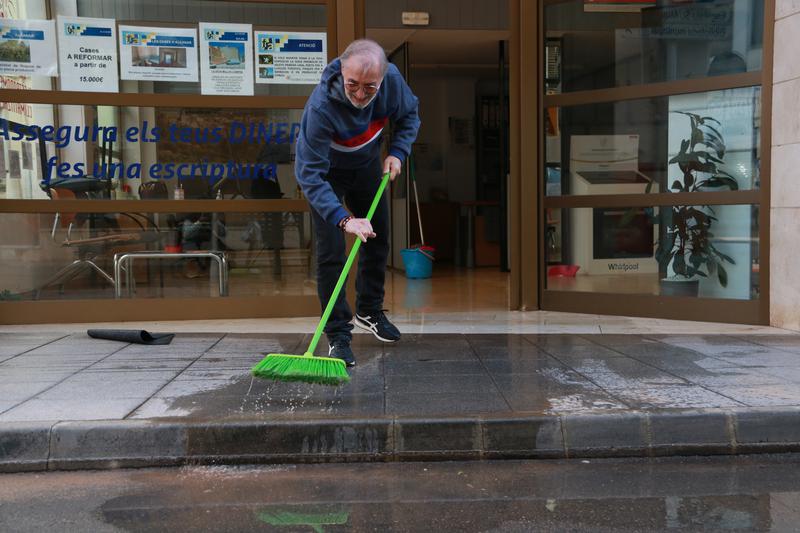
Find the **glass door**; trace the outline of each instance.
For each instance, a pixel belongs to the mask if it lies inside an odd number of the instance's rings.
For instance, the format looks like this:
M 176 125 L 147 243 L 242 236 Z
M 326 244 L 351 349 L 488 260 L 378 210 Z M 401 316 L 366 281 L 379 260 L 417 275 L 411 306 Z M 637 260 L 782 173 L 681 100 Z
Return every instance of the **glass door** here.
M 539 185 L 544 207 L 540 235 L 542 303 L 545 309 L 697 320 L 755 323 L 768 321 L 761 279 L 765 272 L 763 206 L 769 204 L 762 185 L 769 178 L 760 172 L 769 153 L 761 123 L 763 108 L 763 29 L 752 21 L 764 21 L 762 0 L 721 0 L 665 6 L 649 2 L 634 9 L 609 1 L 603 10 L 586 10 L 584 0 L 546 2 L 540 12 L 544 25 L 541 88 L 544 137 Z M 701 21 L 715 20 L 713 28 Z

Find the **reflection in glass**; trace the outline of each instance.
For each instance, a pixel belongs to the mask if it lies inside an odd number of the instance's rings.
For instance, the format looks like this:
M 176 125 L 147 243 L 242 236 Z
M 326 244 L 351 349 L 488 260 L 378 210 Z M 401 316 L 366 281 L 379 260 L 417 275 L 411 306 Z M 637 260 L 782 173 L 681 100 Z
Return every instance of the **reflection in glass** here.
M 760 87 L 741 88 L 664 97 L 566 107 L 548 110 L 546 145 L 546 195 L 622 194 L 738 190 L 759 189 L 760 135 Z M 682 181 L 682 172 L 675 159 L 681 152 L 683 143 L 702 133 L 704 141 L 694 147 L 694 155 L 704 150 L 712 154 L 715 168 L 713 176 L 707 173 L 689 189 L 675 186 L 677 181 Z M 697 127 L 692 126 L 698 118 L 704 121 Z
M 546 92 L 557 93 L 625 86 L 739 73 L 760 70 L 762 63 L 764 9 L 764 0 L 708 0 L 701 2 L 656 2 L 634 11 L 610 10 L 599 12 L 588 11 L 585 0 L 551 2 L 545 9 L 546 49 L 547 53 Z
M 208 258 L 192 257 L 193 251 L 224 253 L 226 258 L 229 296 L 266 296 L 276 294 L 316 295 L 313 267 L 314 263 L 308 212 L 227 213 L 75 213 L 61 212 L 57 214 L 0 214 L 0 277 L 5 283 L 0 289 L 3 298 L 16 300 L 113 298 L 116 280 L 123 288 L 123 297 L 128 297 L 126 277 L 115 279 L 114 258 L 116 254 L 143 252 L 187 254 L 179 258 L 143 258 L 135 261 L 131 274 L 131 297 L 143 298 L 219 296 L 217 264 Z M 69 191 L 57 190 L 57 194 L 70 198 Z
M 672 296 L 691 296 L 746 300 L 758 298 L 758 209 L 750 205 L 717 205 L 713 206 L 685 206 L 548 209 L 546 232 L 547 289 L 571 291 Z
M 271 526 L 289 528 L 293 530 L 297 528 L 307 528 L 317 533 L 324 533 L 324 526 L 344 525 L 348 523 L 350 512 L 337 505 L 289 505 L 287 506 L 275 506 L 258 511 L 257 516 L 260 521 Z

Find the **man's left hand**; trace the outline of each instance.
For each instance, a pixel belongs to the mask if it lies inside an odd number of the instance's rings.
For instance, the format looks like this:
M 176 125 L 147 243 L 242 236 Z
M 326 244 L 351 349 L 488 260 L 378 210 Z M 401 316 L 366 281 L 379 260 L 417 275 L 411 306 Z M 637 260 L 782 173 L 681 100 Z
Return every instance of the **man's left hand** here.
M 390 173 L 390 180 L 394 180 L 397 175 L 401 172 L 401 161 L 396 157 L 390 155 L 385 159 L 383 173 Z

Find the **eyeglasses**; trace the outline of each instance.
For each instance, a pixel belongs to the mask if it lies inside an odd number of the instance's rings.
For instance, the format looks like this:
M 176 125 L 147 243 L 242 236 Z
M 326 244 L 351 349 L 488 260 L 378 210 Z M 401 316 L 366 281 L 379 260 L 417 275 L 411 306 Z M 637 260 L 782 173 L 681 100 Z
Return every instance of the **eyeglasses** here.
M 354 93 L 358 92 L 359 89 L 363 89 L 364 93 L 368 95 L 371 95 L 376 93 L 380 86 L 380 84 L 371 83 L 369 84 L 361 84 L 357 82 L 353 81 L 346 81 L 345 86 L 348 91 Z

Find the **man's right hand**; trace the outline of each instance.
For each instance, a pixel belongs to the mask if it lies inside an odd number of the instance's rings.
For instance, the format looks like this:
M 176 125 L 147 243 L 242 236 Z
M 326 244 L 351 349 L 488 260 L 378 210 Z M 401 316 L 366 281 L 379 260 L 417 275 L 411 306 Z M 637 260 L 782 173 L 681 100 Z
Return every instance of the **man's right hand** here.
M 353 218 L 348 220 L 344 228 L 345 232 L 356 235 L 362 242 L 366 243 L 367 239 L 376 237 L 376 232 L 375 234 L 369 220 L 365 218 Z

